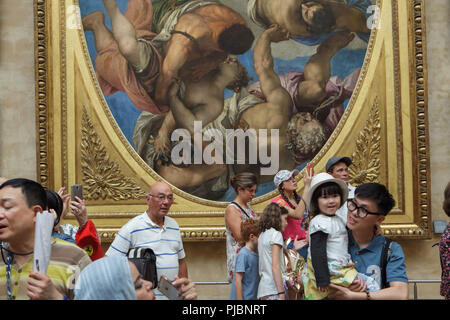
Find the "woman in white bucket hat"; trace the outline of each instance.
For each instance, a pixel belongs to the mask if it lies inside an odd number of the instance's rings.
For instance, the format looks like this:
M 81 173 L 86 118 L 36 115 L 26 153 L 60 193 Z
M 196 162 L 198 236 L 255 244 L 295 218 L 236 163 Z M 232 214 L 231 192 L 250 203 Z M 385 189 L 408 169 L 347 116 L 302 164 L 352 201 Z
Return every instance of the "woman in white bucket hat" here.
M 305 291 L 305 299 L 314 300 L 325 298 L 336 289 L 329 288 L 330 283 L 347 287 L 358 282 L 357 275 L 365 282 L 366 290 L 373 291 L 381 289 L 374 279 L 357 272 L 348 252 L 348 236 L 346 228 L 347 217 L 345 212 L 338 209 L 346 202 L 348 195 L 348 188 L 344 181 L 335 178 L 327 173 L 320 173 L 312 178 L 311 185 L 306 200 L 309 211 L 309 230 L 310 246 L 307 259 L 307 265 L 302 277 Z

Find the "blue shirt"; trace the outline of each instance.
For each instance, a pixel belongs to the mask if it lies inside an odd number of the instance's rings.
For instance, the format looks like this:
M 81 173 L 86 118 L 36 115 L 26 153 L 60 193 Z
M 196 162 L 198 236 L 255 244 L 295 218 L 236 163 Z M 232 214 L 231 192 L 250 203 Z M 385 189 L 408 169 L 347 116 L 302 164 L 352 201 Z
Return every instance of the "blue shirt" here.
M 71 236 L 64 233 L 60 233 L 56 232 L 53 231 L 51 236 L 57 238 L 70 242 L 74 244 L 76 244 L 76 242 Z
M 385 237 L 381 235 L 375 236 L 370 244 L 366 248 L 361 249 L 353 238 L 350 230 L 349 233 L 349 252 L 354 263 L 357 271 L 375 279 L 382 289 L 380 262 Z M 386 279 L 387 283 L 394 281 L 407 282 L 408 280 L 406 272 L 405 257 L 402 248 L 397 242 L 393 241 L 392 244 L 392 250 L 386 266 Z
M 230 294 L 230 300 L 236 300 L 235 281 L 235 276 L 236 272 L 240 272 L 244 273 L 242 280 L 242 295 L 244 300 L 257 300 L 257 294 L 259 282 L 258 254 L 255 253 L 245 247 L 243 247 L 239 252 L 236 258 L 235 267 L 235 272 L 233 277 L 231 293 Z

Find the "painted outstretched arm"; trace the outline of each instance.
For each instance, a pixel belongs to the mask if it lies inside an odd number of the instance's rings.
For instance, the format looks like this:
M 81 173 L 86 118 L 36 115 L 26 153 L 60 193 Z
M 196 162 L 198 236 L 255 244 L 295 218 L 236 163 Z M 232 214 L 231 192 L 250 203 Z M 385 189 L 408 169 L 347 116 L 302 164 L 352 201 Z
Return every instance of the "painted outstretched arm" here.
M 114 37 L 118 44 L 119 49 L 122 54 L 127 60 L 127 61 L 133 65 L 139 65 L 140 63 L 139 47 L 140 45 L 136 38 L 136 31 L 134 27 L 128 19 L 122 14 L 117 5 L 116 0 L 103 0 L 103 3 L 107 12 L 111 19 L 112 28 L 112 32 Z
M 284 29 L 277 25 L 273 25 L 268 29 L 263 32 L 256 42 L 254 49 L 254 65 L 255 71 L 260 80 L 262 90 L 267 100 L 270 101 L 275 97 L 279 96 L 280 90 L 285 91 L 282 87 L 278 76 L 273 69 L 274 65 L 271 48 L 271 42 L 278 42 L 289 39 L 289 33 Z
M 186 63 L 190 54 L 192 53 L 192 48 L 193 44 L 191 40 L 182 35 L 174 34 L 168 42 L 167 52 L 163 62 L 162 69 L 157 81 L 156 85 L 155 98 L 156 102 L 163 105 L 167 105 L 168 101 L 168 93 L 169 87 L 174 80 L 179 78 L 179 71 Z

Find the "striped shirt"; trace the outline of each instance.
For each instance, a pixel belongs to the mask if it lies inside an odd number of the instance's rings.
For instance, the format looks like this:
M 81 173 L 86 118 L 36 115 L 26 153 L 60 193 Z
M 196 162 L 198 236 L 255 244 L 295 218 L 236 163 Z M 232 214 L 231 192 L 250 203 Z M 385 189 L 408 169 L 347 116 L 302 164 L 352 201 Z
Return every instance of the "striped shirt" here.
M 69 299 L 73 299 L 73 292 L 75 285 L 75 281 L 83 268 L 88 265 L 91 261 L 85 251 L 74 244 L 57 238 L 52 238 L 50 262 L 46 274 L 51 280 L 58 291 Z M 31 299 L 27 295 L 27 282 L 30 272 L 33 268 L 33 256 L 31 256 L 26 263 L 19 267 L 14 260 L 11 266 L 11 270 L 10 281 L 13 299 L 18 300 L 27 300 Z M 7 300 L 7 279 L 5 262 L 7 257 L 7 251 L 3 249 L 4 259 L 0 259 L 0 300 Z
M 146 211 L 144 213 L 132 219 L 120 229 L 114 240 L 111 244 L 105 255 L 108 256 L 119 255 L 126 256 L 130 249 L 138 247 L 147 247 L 152 249 L 156 256 L 157 275 L 158 279 L 164 274 L 168 279 L 173 280 L 178 273 L 179 269 L 179 264 L 178 260 L 186 258 L 181 237 L 179 226 L 175 220 L 167 216 L 164 217 L 164 224 L 161 228 L 151 220 Z M 165 296 L 155 289 L 156 299 L 165 300 Z

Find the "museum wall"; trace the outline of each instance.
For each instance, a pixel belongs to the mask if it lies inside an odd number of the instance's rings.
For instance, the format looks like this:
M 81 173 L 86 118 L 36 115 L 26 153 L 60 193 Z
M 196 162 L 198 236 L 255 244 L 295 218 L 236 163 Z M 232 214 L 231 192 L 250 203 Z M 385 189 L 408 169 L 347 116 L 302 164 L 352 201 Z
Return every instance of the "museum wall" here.
M 33 8 L 31 0 L 1 0 L 0 5 L 0 176 L 36 179 L 35 87 L 34 82 L 34 33 Z M 425 0 L 428 78 L 428 102 L 431 184 L 431 204 L 432 220 L 448 220 L 442 209 L 443 193 L 444 187 L 450 179 L 450 126 L 449 98 L 450 87 L 450 68 L 448 62 L 450 43 L 450 2 L 446 0 Z M 221 242 L 186 242 L 185 246 L 190 277 L 195 281 L 226 282 L 226 266 L 225 241 Z M 405 251 L 408 276 L 411 280 L 426 279 L 435 280 L 440 279 L 439 248 L 431 246 L 439 241 L 440 234 L 434 234 L 431 240 L 405 240 L 399 241 Z M 227 299 L 230 287 L 226 285 L 198 285 L 199 299 Z M 423 284 L 418 286 L 419 298 L 440 299 L 438 284 Z M 410 284 L 410 297 L 413 298 L 413 288 Z
M 35 108 L 34 63 L 34 37 L 33 0 L 1 0 L 0 5 L 0 137 L 0 176 L 15 177 L 21 176 L 35 180 L 37 175 L 36 158 Z

